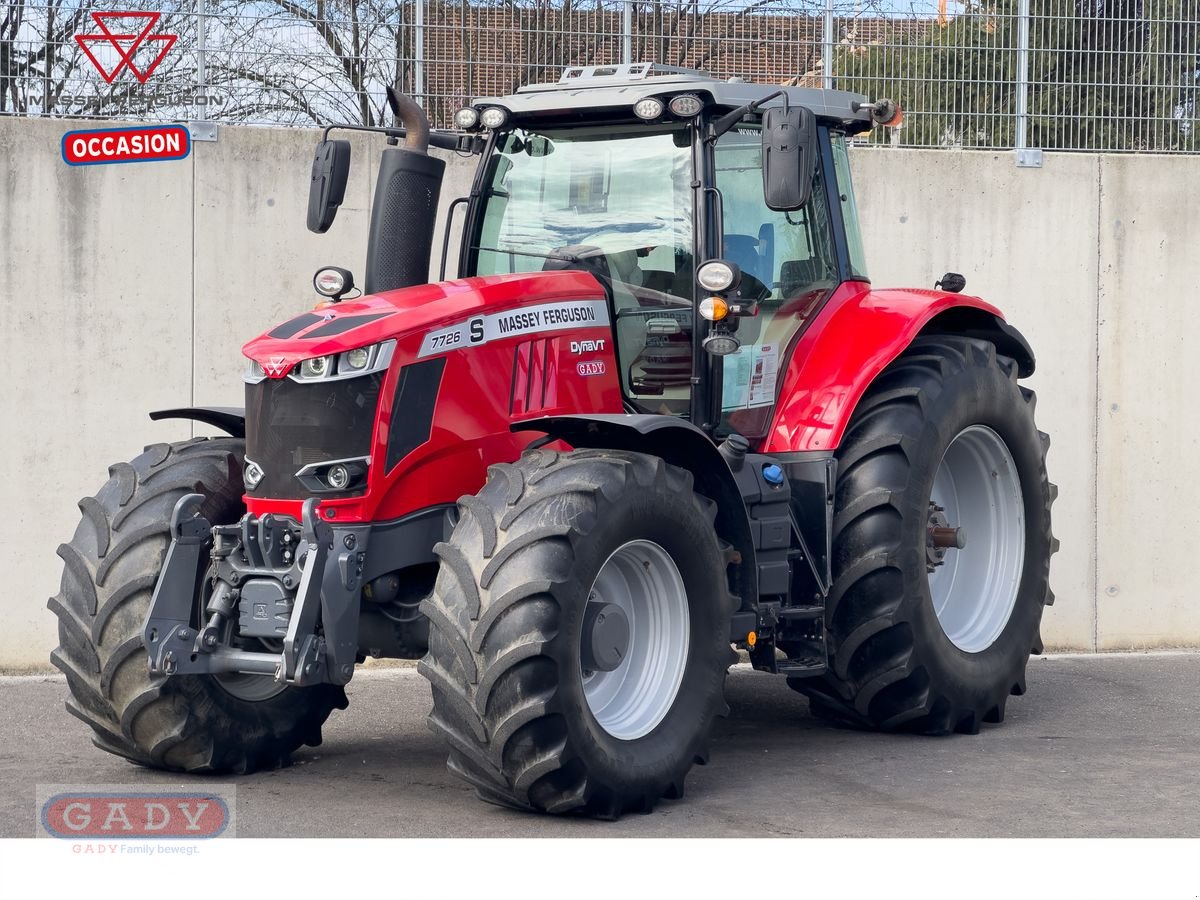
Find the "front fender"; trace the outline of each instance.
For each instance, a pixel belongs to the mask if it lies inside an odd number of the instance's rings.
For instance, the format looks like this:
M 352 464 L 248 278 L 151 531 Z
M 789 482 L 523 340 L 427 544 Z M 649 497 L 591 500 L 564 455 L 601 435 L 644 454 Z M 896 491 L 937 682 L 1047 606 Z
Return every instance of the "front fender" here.
M 810 326 L 792 342 L 775 412 L 761 451 L 767 453 L 836 450 L 857 404 L 873 380 L 922 333 L 960 334 L 992 340 L 1001 352 L 1016 358 L 1021 376 L 1033 373 L 1034 357 L 1024 337 L 1006 322 L 998 309 L 980 298 L 930 290 L 870 290 L 866 284 L 847 282 L 837 289 Z
M 740 490 L 725 460 L 707 435 L 689 422 L 666 415 L 593 414 L 547 417 L 514 423 L 512 431 L 541 431 L 576 448 L 602 448 L 650 454 L 692 472 L 697 492 L 717 503 L 718 510 L 715 525 L 718 534 L 732 545 L 741 558 L 734 563 L 731 590 L 742 598 L 743 605 L 756 603 L 758 596 L 756 557 L 749 520 Z

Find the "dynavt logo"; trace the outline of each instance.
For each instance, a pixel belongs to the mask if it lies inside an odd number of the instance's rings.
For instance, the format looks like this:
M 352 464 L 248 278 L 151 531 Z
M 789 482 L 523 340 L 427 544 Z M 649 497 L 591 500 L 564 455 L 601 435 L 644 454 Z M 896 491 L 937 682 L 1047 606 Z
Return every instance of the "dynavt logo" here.
M 106 82 L 111 84 L 123 70 L 127 69 L 143 85 L 162 61 L 177 39 L 176 34 L 150 34 L 162 16 L 160 12 L 91 12 L 91 17 L 99 33 L 75 35 L 76 42 Z M 118 61 L 110 72 L 93 51 L 104 50 L 110 47 L 116 51 Z M 141 54 L 142 65 L 135 64 L 135 54 L 144 47 L 150 52 Z
M 179 160 L 188 157 L 191 147 L 190 136 L 186 127 L 178 125 L 155 125 L 112 129 L 84 130 L 67 132 L 62 138 L 62 154 L 65 162 L 73 167 L 99 164 Z

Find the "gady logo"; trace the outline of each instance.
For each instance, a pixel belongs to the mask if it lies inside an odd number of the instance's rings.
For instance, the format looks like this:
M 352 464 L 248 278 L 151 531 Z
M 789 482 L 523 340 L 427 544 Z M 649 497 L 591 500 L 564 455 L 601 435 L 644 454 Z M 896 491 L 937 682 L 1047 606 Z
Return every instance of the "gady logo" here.
M 210 792 L 97 792 L 81 791 L 55 794 L 41 805 L 41 823 L 46 833 L 53 837 L 74 840 L 113 839 L 204 839 L 218 837 L 231 824 L 231 811 L 224 800 Z
M 151 30 L 156 26 L 162 14 L 158 12 L 91 12 L 90 17 L 101 33 L 76 35 L 74 39 L 106 82 L 111 84 L 123 69 L 128 69 L 141 84 L 145 83 L 177 40 L 177 34 L 150 34 Z M 92 45 L 109 45 L 117 52 L 119 60 L 110 73 L 93 53 Z M 134 62 L 134 54 L 147 42 L 160 45 L 157 55 L 141 70 Z

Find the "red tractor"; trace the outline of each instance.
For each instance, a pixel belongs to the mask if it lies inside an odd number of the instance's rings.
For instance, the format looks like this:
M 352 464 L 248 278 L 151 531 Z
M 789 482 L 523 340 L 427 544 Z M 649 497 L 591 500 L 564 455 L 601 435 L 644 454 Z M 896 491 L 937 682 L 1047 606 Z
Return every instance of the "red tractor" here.
M 1053 549 L 1045 436 L 1034 426 L 1033 351 L 995 307 L 962 293 L 962 276 L 945 276 L 939 290 L 872 290 L 850 180 L 847 140 L 895 117 L 895 105 L 840 92 L 766 86 L 641 65 L 567 70 L 561 82 L 476 101 L 456 115 L 457 132 L 433 132 L 417 104 L 390 91 L 396 119 L 379 168 L 362 294 L 345 269 L 321 268 L 313 282 L 323 301 L 246 344 L 246 408 L 182 408 L 151 413 L 216 425 L 230 436 L 151 446 L 84 500 L 54 609 L 61 641 L 51 657 L 70 683 L 69 711 L 92 727 L 97 746 L 146 766 L 189 772 L 249 771 L 282 765 L 301 744 L 317 745 L 327 716 L 347 704 L 344 687 L 367 656 L 416 659 L 432 690 L 431 728 L 446 741 L 450 768 L 490 801 L 536 811 L 612 817 L 681 795 L 689 767 L 704 760 L 735 646 L 809 698 L 813 713 L 844 725 L 942 735 L 1002 720 L 1009 695 L 1024 693 L 1027 658 L 1036 651 Z M 463 212 L 458 278 L 427 283 L 443 164 L 428 145 L 481 157 Z M 345 190 L 351 146 L 325 134 L 312 169 L 309 228 L 328 229 Z

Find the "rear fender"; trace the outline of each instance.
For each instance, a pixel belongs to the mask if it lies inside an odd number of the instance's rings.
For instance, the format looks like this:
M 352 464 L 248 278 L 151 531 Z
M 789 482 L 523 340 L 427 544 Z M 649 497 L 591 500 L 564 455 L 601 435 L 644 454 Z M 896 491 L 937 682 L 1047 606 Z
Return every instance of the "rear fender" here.
M 756 604 L 758 597 L 758 588 L 755 551 L 746 509 L 741 492 L 725 460 L 707 435 L 689 422 L 664 415 L 595 414 L 548 417 L 515 423 L 511 427 L 513 431 L 540 431 L 573 447 L 622 450 L 658 456 L 668 463 L 692 472 L 696 491 L 717 504 L 716 530 L 740 555 L 732 568 L 731 591 L 742 599 L 743 606 Z
M 1035 360 L 1026 338 L 1005 321 L 999 309 L 976 297 L 929 290 L 871 290 L 863 283 L 846 283 L 837 289 L 813 322 L 792 342 L 775 412 L 760 452 L 771 453 L 835 450 L 860 399 L 874 379 L 921 334 L 956 334 L 993 341 L 1001 354 L 1015 358 L 1021 378 L 1033 373 Z

